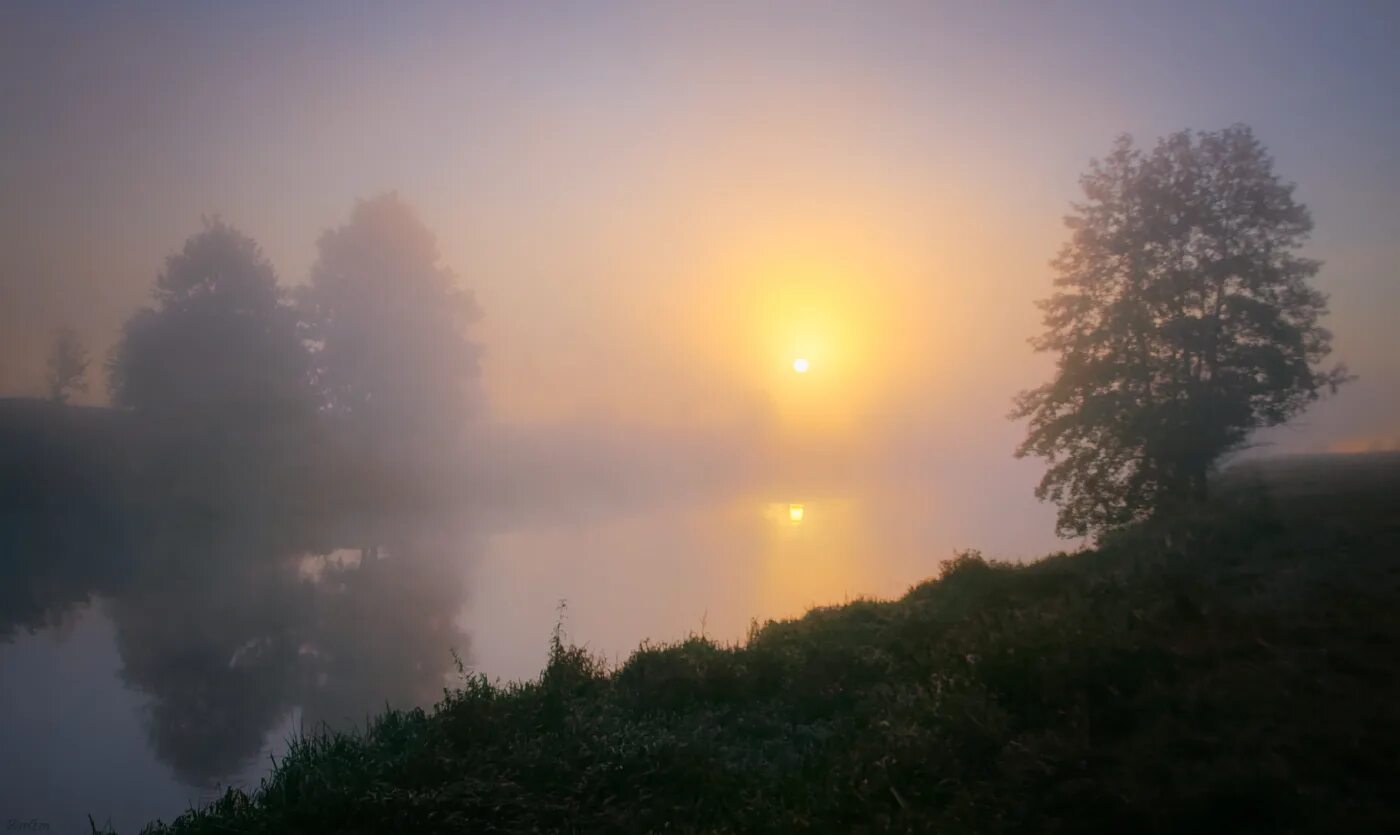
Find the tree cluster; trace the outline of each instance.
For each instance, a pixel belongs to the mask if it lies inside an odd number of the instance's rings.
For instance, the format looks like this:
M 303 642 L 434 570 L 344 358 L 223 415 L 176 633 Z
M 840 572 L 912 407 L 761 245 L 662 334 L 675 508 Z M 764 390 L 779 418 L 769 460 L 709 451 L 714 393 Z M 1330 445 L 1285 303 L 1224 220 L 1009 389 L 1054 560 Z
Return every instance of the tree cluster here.
M 271 442 L 305 444 L 308 432 L 346 437 L 365 458 L 398 459 L 408 450 L 442 452 L 460 442 L 460 429 L 478 408 L 479 348 L 466 329 L 478 314 L 472 295 L 440 261 L 434 238 L 411 208 L 393 193 L 357 203 L 347 224 L 323 234 L 309 282 L 294 295 L 281 288 L 275 270 L 251 238 L 216 218 L 168 259 L 154 286 L 151 305 L 130 318 L 109 363 L 113 404 L 141 413 L 175 433 L 234 443 Z

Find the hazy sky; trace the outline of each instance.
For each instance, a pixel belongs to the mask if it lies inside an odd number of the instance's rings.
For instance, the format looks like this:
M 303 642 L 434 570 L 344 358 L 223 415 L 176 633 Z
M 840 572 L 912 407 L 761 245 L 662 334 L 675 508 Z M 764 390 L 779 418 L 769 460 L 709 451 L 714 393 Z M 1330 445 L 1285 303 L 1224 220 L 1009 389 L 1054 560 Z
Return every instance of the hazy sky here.
M 1251 124 L 1317 222 L 1307 255 L 1326 260 L 1318 283 L 1331 297 L 1336 353 L 1361 379 L 1270 438 L 1283 450 L 1349 449 L 1400 444 L 1400 2 L 1229 2 L 723 2 L 415 4 L 232 2 L 108 3 L 0 1 L 0 396 L 38 394 L 52 330 L 73 325 L 101 357 L 147 294 L 163 260 L 215 212 L 259 241 L 287 286 L 306 281 L 322 231 L 346 223 L 355 200 L 395 189 L 418 210 L 481 308 L 484 382 L 494 426 L 478 427 L 485 466 L 471 469 L 482 539 L 432 564 L 462 570 L 470 660 L 493 675 L 530 676 L 540 667 L 559 599 L 568 598 L 571 635 L 610 657 L 696 629 L 735 639 L 749 622 L 863 594 L 896 595 L 960 546 L 1018 558 L 1053 549 L 1053 509 L 1031 495 L 1044 463 L 1010 456 L 1025 428 L 1005 419 L 1015 392 L 1046 380 L 1052 363 L 1029 349 L 1080 173 L 1124 131 L 1149 144 L 1169 131 Z M 2 648 L 8 674 L 27 683 L 0 710 L 18 746 L 0 782 L 26 804 L 18 817 L 104 809 L 130 821 L 177 812 L 185 796 L 158 770 L 113 672 L 132 667 L 158 684 L 155 661 L 184 660 L 184 639 L 211 644 L 250 626 L 238 600 L 276 609 L 256 594 L 232 595 L 213 573 L 202 597 L 180 594 L 189 617 L 231 617 L 229 630 L 187 629 L 154 597 L 170 584 L 137 582 L 114 605 L 116 629 L 88 617 L 56 664 L 35 641 Z M 423 605 L 375 606 L 408 627 L 433 622 Z M 86 771 L 63 757 L 77 738 L 96 754 Z M 217 553 L 212 546 L 187 564 L 196 580 Z M 455 587 L 426 572 L 430 600 Z M 433 642 L 388 634 L 402 645 L 432 653 Z M 790 371 L 796 356 L 812 361 L 806 376 Z M 805 505 L 802 525 L 789 523 L 792 503 Z M 740 483 L 753 492 L 709 500 Z M 656 501 L 648 514 L 613 511 Z M 103 401 L 101 379 L 85 401 Z
M 241 3 L 5 3 L 0 16 L 0 394 L 35 392 L 51 328 L 73 324 L 101 354 L 145 295 L 162 259 L 215 212 L 259 240 L 287 284 L 305 280 L 321 230 L 344 222 L 355 199 L 395 188 L 422 212 L 449 263 L 481 301 L 487 389 L 495 416 L 516 421 L 624 421 L 684 429 L 772 419 L 793 432 L 899 449 L 903 458 L 951 446 L 1008 454 L 1021 429 L 1003 420 L 1013 392 L 1041 381 L 1050 366 L 1025 344 L 1039 323 L 1032 300 L 1047 294 L 1063 216 L 1085 165 L 1125 131 L 1148 143 L 1169 130 L 1251 123 L 1314 213 L 1317 229 L 1308 254 L 1327 261 L 1319 283 L 1332 297 L 1337 353 L 1362 379 L 1282 436 L 1295 448 L 1393 442 L 1400 433 L 1400 280 L 1400 4 L 1272 1 L 1244 3 L 734 3 L 397 5 Z M 794 355 L 811 356 L 813 371 L 799 380 L 788 368 Z

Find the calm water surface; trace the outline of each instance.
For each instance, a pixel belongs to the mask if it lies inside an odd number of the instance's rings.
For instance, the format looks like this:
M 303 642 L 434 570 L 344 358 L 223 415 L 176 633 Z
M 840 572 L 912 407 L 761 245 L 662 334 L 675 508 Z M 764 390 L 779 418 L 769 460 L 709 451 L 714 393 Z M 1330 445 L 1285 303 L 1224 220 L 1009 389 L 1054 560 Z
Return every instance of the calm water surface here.
M 490 521 L 434 526 L 418 521 L 410 546 L 271 561 L 241 555 L 239 542 L 180 543 L 190 562 L 208 565 L 182 577 L 142 578 L 90 603 L 63 608 L 53 624 L 0 644 L 0 820 L 44 820 L 56 831 L 87 832 L 87 815 L 131 832 L 151 818 L 170 818 L 230 783 L 253 787 L 303 723 L 353 724 L 383 704 L 430 703 L 450 679 L 453 648 L 474 669 L 502 679 L 532 677 L 545 661 L 550 632 L 561 616 L 569 639 L 620 661 L 644 640 L 665 641 L 700 632 L 724 641 L 742 638 L 752 621 L 798 615 L 807 608 L 865 596 L 896 597 L 961 548 L 980 547 L 989 554 L 1017 558 L 1053 550 L 1049 513 L 1028 500 L 1018 513 L 976 504 L 959 492 L 884 485 L 840 494 L 732 495 L 701 501 L 660 501 L 625 512 L 591 512 L 565 506 L 534 508 L 492 531 Z

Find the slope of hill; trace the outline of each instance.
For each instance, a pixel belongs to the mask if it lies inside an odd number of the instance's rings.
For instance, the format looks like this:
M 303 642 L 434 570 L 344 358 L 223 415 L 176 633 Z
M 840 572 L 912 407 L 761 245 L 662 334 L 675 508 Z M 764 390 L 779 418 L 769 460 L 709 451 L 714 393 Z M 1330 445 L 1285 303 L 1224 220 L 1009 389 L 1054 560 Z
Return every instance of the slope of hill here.
M 237 793 L 154 831 L 165 832 L 1047 832 L 1400 832 L 1400 802 L 1393 790 L 1393 766 L 1400 761 L 1400 552 L 1400 474 L 1383 468 L 1376 480 L 1337 481 L 1327 495 L 1345 494 L 1349 482 L 1366 501 L 1318 503 L 1306 491 L 1234 489 L 1245 496 L 1193 519 L 1126 531 L 1095 549 L 1015 567 L 965 555 L 897 601 L 859 601 L 756 627 L 742 646 L 721 646 L 699 637 L 641 650 L 612 671 L 581 649 L 556 639 L 549 665 L 534 682 L 501 687 L 471 676 L 431 712 L 389 712 L 362 733 L 301 741 L 252 798 Z

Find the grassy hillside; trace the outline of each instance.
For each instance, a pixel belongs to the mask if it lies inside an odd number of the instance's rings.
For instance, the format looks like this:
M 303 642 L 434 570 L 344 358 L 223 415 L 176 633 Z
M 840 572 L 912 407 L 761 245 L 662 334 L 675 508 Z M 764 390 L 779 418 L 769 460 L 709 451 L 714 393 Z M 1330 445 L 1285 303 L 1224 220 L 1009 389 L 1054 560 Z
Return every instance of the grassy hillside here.
M 1296 490 L 1261 499 L 1244 478 L 1232 485 L 1239 498 L 1198 518 L 1126 532 L 1093 551 L 1053 556 L 1020 568 L 965 555 L 897 601 L 859 601 L 759 627 L 738 647 L 698 639 L 642 649 L 613 671 L 579 648 L 556 642 L 548 668 L 534 682 L 502 688 L 472 677 L 430 712 L 388 713 L 362 735 L 321 737 L 300 743 L 252 798 L 237 793 L 156 831 L 171 832 L 1021 832 L 1400 832 L 1393 771 L 1400 758 L 1400 498 L 1394 471 L 1379 477 L 1333 483 L 1323 504 Z

